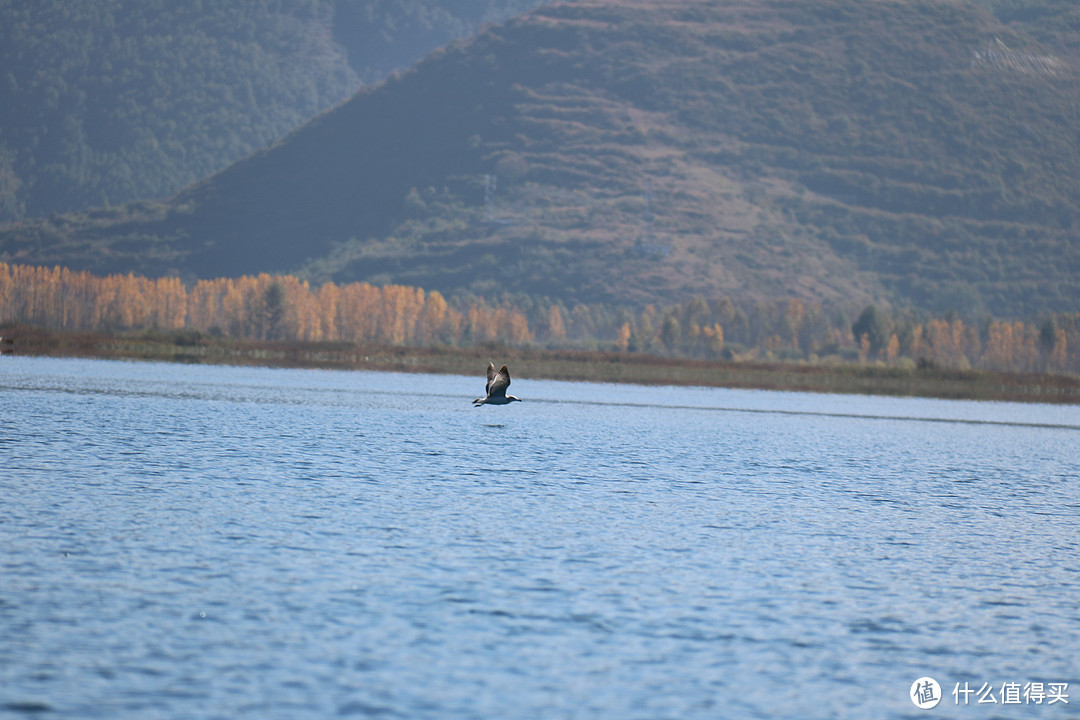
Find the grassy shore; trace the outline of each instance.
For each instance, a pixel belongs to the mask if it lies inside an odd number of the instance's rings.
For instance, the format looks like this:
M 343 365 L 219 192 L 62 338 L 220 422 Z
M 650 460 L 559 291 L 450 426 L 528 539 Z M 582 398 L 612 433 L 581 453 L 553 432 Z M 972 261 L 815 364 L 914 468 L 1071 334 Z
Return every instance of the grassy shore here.
M 687 360 L 632 353 L 569 351 L 503 347 L 425 348 L 339 343 L 308 343 L 241 340 L 211 337 L 191 332 L 127 334 L 114 335 L 51 331 L 16 325 L 0 326 L 0 336 L 15 339 L 15 344 L 2 346 L 18 355 L 152 360 L 196 363 L 481 375 L 487 360 L 509 363 L 517 378 L 542 378 L 558 380 L 708 386 L 755 389 L 1057 403 L 1080 403 L 1080 376 L 1029 374 L 933 368 L 904 368 L 850 364 L 841 365 Z

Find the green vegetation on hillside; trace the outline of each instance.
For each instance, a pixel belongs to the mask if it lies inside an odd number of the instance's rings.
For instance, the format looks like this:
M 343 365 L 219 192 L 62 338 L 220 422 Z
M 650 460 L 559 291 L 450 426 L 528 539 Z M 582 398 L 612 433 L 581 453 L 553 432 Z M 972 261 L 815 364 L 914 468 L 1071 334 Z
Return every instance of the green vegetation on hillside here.
M 415 285 L 453 296 L 525 296 L 538 303 L 643 307 L 725 296 L 745 305 L 789 297 L 855 314 L 869 304 L 975 317 L 1022 318 L 1076 311 L 1080 297 L 1080 249 L 1072 238 L 1080 213 L 1080 146 L 1073 141 L 1080 114 L 1080 76 L 1071 52 L 1080 34 L 1066 7 L 1053 0 L 1017 4 L 943 0 L 820 0 L 736 0 L 724 3 L 584 0 L 545 7 L 430 56 L 410 70 L 364 91 L 275 144 L 182 191 L 165 205 L 129 209 L 108 218 L 68 217 L 0 232 L 0 260 L 189 278 L 264 272 L 296 274 L 306 280 Z
M 2 220 L 162 196 L 280 137 L 308 118 L 351 94 L 359 84 L 340 51 L 326 35 L 333 16 L 329 4 L 302 0 L 278 0 L 265 6 L 239 1 L 203 3 L 156 0 L 97 0 L 73 3 L 54 0 L 0 1 L 0 66 L 6 71 L 0 89 L 0 156 L 5 156 L 10 185 L 0 189 L 4 202 Z
M 347 99 L 362 83 L 377 82 L 394 70 L 404 68 L 435 48 L 476 31 L 481 21 L 502 20 L 540 1 L 461 0 L 449 3 L 432 0 L 273 0 L 269 2 L 168 0 L 0 0 L 0 222 L 163 197 L 274 141 L 317 114 Z

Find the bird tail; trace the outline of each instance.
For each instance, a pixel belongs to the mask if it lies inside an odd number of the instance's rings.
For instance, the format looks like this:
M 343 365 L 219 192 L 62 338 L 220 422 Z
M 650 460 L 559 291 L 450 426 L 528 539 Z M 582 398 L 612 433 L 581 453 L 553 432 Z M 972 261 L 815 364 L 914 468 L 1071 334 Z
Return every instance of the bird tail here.
M 478 407 L 486 403 L 486 398 L 478 398 L 473 401 L 473 403 L 474 407 Z

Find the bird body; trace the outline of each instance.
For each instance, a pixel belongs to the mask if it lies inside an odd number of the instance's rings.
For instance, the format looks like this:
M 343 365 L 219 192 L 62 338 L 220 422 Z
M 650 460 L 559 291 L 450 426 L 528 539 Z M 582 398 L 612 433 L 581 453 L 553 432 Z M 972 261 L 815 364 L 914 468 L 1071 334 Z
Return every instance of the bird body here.
M 478 398 L 473 401 L 474 406 L 478 407 L 485 404 L 502 405 L 521 400 L 515 396 L 505 394 L 511 382 L 508 368 L 505 364 L 497 372 L 493 363 L 489 362 L 486 375 L 487 380 L 485 388 L 486 397 Z

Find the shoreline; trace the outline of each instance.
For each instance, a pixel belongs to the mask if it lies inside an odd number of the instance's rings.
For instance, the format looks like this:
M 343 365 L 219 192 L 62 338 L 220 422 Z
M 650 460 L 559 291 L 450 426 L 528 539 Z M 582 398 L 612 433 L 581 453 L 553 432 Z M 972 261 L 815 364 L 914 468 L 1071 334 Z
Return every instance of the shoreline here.
M 489 360 L 511 364 L 515 377 L 553 380 L 719 387 L 765 390 L 1067 404 L 1080 404 L 1080 376 L 932 368 L 902 368 L 879 365 L 835 365 L 774 362 L 677 359 L 634 353 L 485 346 L 462 348 L 425 348 L 367 344 L 258 341 L 211 337 L 190 331 L 111 334 L 53 330 L 10 324 L 0 327 L 0 334 L 14 339 L 14 345 L 5 345 L 5 351 L 16 355 L 141 360 L 207 364 L 478 375 Z

